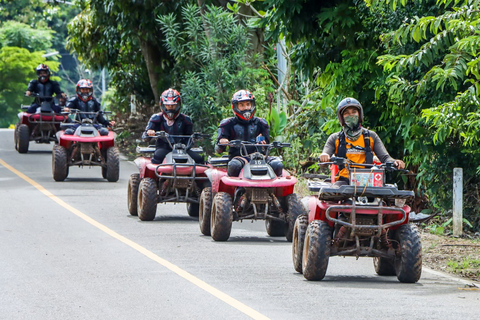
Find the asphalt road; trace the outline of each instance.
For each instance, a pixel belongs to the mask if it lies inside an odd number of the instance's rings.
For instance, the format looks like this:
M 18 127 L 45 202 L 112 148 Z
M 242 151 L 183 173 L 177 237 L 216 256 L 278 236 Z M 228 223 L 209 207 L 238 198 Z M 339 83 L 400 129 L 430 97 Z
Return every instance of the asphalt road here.
M 72 168 L 65 182 L 54 182 L 51 171 L 51 145 L 31 144 L 28 154 L 17 154 L 13 144 L 13 130 L 0 129 L 0 319 L 284 319 L 480 319 L 480 291 L 470 289 L 460 280 L 424 269 L 420 281 L 415 284 L 402 284 L 394 277 L 376 276 L 371 258 L 331 258 L 325 280 L 311 283 L 294 271 L 291 259 L 291 244 L 283 238 L 272 238 L 266 234 L 263 222 L 234 222 L 231 237 L 228 242 L 214 242 L 210 237 L 202 236 L 197 221 L 187 215 L 184 204 L 159 205 L 155 221 L 145 222 L 129 215 L 126 204 L 127 181 L 130 174 L 136 172 L 135 164 L 121 160 L 120 180 L 114 184 L 102 179 L 100 168 Z

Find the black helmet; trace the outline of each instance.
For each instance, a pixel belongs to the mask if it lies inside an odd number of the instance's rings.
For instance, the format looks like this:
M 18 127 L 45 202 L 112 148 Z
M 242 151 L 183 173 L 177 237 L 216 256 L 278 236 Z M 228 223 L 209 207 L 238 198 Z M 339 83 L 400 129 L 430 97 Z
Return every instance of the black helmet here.
M 343 117 L 343 113 L 347 107 L 355 107 L 358 109 L 359 113 L 359 123 L 360 125 L 363 121 L 363 108 L 359 101 L 353 98 L 348 97 L 344 99 L 338 104 L 337 109 L 337 116 L 342 128 L 345 124 Z
M 256 110 L 255 99 L 254 95 L 250 92 L 246 90 L 240 90 L 236 92 L 235 92 L 232 97 L 232 109 L 235 115 L 239 120 L 248 121 L 253 118 L 254 115 Z M 238 103 L 242 101 L 251 101 L 252 107 L 250 110 L 240 111 L 238 108 Z
M 170 88 L 166 90 L 161 94 L 160 102 L 161 104 L 161 109 L 168 119 L 172 120 L 176 118 L 181 108 L 181 98 L 180 94 L 177 90 Z M 167 110 L 165 106 L 167 105 L 176 105 L 176 108 L 173 110 Z
M 39 81 L 43 83 L 44 83 L 49 80 L 50 74 L 50 70 L 48 66 L 44 64 L 39 64 L 36 69 L 37 76 Z M 47 73 L 47 75 L 45 76 L 40 76 L 40 72 L 42 71 L 46 71 Z

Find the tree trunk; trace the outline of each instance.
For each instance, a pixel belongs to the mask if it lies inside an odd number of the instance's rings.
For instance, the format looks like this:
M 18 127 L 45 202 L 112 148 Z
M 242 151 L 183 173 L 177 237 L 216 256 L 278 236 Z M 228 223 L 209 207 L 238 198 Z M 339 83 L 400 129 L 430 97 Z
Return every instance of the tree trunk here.
M 159 95 L 158 86 L 159 76 L 156 71 L 160 70 L 162 58 L 160 53 L 156 49 L 154 45 L 150 42 L 148 40 L 140 39 L 141 48 L 148 72 L 150 85 L 155 99 L 155 103 L 159 103 Z

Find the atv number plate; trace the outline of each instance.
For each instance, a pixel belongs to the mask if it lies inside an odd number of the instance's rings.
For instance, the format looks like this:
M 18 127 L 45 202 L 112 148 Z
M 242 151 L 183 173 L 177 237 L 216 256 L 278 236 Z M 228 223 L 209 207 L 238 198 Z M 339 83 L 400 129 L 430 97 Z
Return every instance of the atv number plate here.
M 384 170 L 375 170 L 357 169 L 350 173 L 350 185 L 360 186 L 375 187 L 384 187 Z

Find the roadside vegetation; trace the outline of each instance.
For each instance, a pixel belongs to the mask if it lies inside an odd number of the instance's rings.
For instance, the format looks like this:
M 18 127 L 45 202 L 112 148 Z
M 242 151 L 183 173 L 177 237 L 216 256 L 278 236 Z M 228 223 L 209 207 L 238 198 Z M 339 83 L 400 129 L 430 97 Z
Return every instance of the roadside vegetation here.
M 171 86 L 182 92 L 185 113 L 193 117 L 197 131 L 215 135 L 219 120 L 230 115 L 230 95 L 239 88 L 246 88 L 255 93 L 258 107 L 257 115 L 269 121 L 275 139 L 291 143 L 292 147 L 282 152 L 286 166 L 298 175 L 319 170 L 313 159 L 320 153 L 329 134 L 340 129 L 335 112 L 336 104 L 347 95 L 360 100 L 365 110 L 365 126 L 378 132 L 393 157 L 405 160 L 411 174 L 391 177 L 399 186 L 416 191 L 416 200 L 410 204 L 414 211 L 437 215 L 442 220 L 428 230 L 439 234 L 447 231 L 444 225 L 451 216 L 453 167 L 464 167 L 464 229 L 473 235 L 480 230 L 480 166 L 478 161 L 480 149 L 479 126 L 480 0 L 348 0 L 328 1 L 306 0 L 292 2 L 288 0 L 238 1 L 215 0 L 143 1 L 110 0 L 102 1 L 72 1 L 73 7 L 58 1 L 4 1 L 0 5 L 0 78 L 0 87 L 0 127 L 7 127 L 14 122 L 18 105 L 25 102 L 22 90 L 34 75 L 34 65 L 45 60 L 61 79 L 63 88 L 74 91 L 69 79 L 75 79 L 90 69 L 97 75 L 102 67 L 108 70 L 109 90 L 102 95 L 104 105 L 117 114 L 119 138 L 127 148 L 134 146 L 147 119 L 157 108 L 159 93 Z M 60 57 L 42 57 L 47 51 L 65 52 L 65 46 L 80 62 L 74 74 L 62 69 Z M 284 70 L 276 70 L 280 56 L 285 62 Z M 203 147 L 212 152 L 212 142 Z M 132 103 L 137 113 L 131 114 Z

